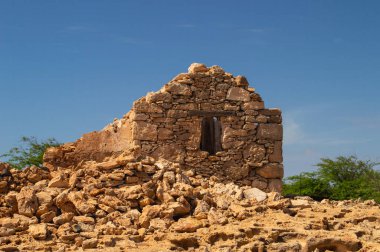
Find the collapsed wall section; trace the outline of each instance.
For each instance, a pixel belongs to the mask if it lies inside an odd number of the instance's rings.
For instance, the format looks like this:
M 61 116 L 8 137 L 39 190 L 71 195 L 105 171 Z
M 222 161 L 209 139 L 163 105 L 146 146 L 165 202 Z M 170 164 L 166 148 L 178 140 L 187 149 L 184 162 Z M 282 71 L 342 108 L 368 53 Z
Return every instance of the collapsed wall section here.
M 242 76 L 234 76 L 216 65 L 209 68 L 202 64 L 194 63 L 189 67 L 189 71 L 178 75 L 157 92 L 152 92 L 134 102 L 132 110 L 121 119 L 116 121 L 101 131 L 87 134 L 74 143 L 51 149 L 45 155 L 46 165 L 52 169 L 57 166 L 64 167 L 70 165 L 74 166 L 83 160 L 91 160 L 100 161 L 119 154 L 129 155 L 136 159 L 140 159 L 150 155 L 156 159 L 162 158 L 180 164 L 182 169 L 192 169 L 198 174 L 204 176 L 216 176 L 223 181 L 232 181 L 244 185 L 251 185 L 265 191 L 280 191 L 282 185 L 281 180 L 283 176 L 282 153 L 282 124 L 281 111 L 277 109 L 266 109 L 260 96 L 250 87 L 246 78 Z M 203 148 L 204 144 L 205 140 L 209 146 L 211 141 L 220 141 L 212 144 L 211 148 L 219 147 L 213 152 Z M 209 131 L 210 125 L 205 128 L 205 117 L 216 129 Z

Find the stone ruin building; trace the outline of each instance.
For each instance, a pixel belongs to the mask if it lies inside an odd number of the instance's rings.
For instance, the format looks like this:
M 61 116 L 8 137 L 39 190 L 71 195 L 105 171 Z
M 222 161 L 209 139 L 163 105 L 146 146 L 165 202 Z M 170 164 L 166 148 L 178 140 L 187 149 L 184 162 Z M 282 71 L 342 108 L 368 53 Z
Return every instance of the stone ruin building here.
M 266 109 L 261 97 L 250 85 L 244 76 L 234 76 L 218 66 L 207 67 L 203 64 L 195 63 L 189 67 L 188 72 L 179 74 L 166 84 L 158 92 L 152 92 L 134 102 L 132 109 L 122 119 L 116 120 L 102 130 L 86 134 L 75 142 L 65 144 L 59 147 L 49 149 L 44 155 L 44 166 L 50 169 L 75 167 L 82 162 L 92 160 L 98 162 L 106 161 L 111 157 L 122 155 L 138 160 L 148 156 L 157 159 L 161 158 L 176 163 L 182 170 L 192 169 L 198 174 L 204 176 L 216 176 L 223 181 L 235 182 L 240 185 L 249 185 L 265 191 L 281 191 L 283 174 L 282 141 L 283 133 L 281 111 L 277 109 Z

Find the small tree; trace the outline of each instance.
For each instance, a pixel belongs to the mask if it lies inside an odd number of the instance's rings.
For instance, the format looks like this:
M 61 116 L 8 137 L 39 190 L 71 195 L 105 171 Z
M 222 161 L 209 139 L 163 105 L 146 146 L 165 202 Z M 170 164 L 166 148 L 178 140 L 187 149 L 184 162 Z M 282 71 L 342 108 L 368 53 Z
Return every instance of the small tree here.
M 317 164 L 318 169 L 316 172 L 306 173 L 301 173 L 300 175 L 292 176 L 286 179 L 283 190 L 284 194 L 301 195 L 306 195 L 319 200 L 323 198 L 327 198 L 337 200 L 360 198 L 365 199 L 374 199 L 378 202 L 380 202 L 380 172 L 374 169 L 379 163 L 368 161 L 359 160 L 356 156 L 339 156 L 334 160 L 327 158 L 322 158 L 320 163 Z
M 304 172 L 304 173 L 286 178 L 283 186 L 283 190 L 284 194 L 289 195 L 305 195 L 312 197 L 317 200 L 322 200 L 320 199 L 328 198 L 331 192 L 330 191 L 331 189 L 328 182 L 320 179 L 318 172 Z
M 33 165 L 41 167 L 43 162 L 43 157 L 44 153 L 47 148 L 61 145 L 58 141 L 53 138 L 50 138 L 46 140 L 39 141 L 34 137 L 22 137 L 20 141 L 22 143 L 19 147 L 15 147 L 11 149 L 6 153 L 0 156 L 6 158 L 8 163 L 12 165 L 15 169 L 23 169 L 24 167 Z

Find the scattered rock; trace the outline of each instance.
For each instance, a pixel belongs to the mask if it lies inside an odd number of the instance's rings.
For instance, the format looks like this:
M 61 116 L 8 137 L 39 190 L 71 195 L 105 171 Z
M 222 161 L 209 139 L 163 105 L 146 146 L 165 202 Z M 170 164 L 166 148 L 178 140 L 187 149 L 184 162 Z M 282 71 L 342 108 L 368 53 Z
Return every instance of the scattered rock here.
M 36 195 L 36 191 L 34 188 L 30 187 L 23 187 L 16 197 L 18 206 L 18 213 L 25 216 L 29 217 L 33 217 L 35 214 L 37 210 L 38 206 L 38 201 Z
M 82 243 L 82 248 L 85 249 L 89 249 L 96 248 L 98 244 L 98 239 L 94 238 L 92 239 L 84 240 Z
M 37 240 L 45 240 L 48 234 L 47 224 L 46 223 L 43 223 L 39 224 L 34 224 L 29 226 L 29 232 L 32 237 Z
M 174 230 L 181 233 L 186 232 L 188 233 L 195 232 L 195 231 L 203 226 L 203 224 L 201 221 L 194 218 L 188 217 L 190 218 L 182 218 L 177 222 L 172 225 L 173 230 Z
M 267 194 L 264 192 L 256 188 L 251 188 L 243 191 L 245 199 L 254 199 L 258 202 L 264 201 L 267 197 Z
M 206 72 L 208 71 L 207 67 L 203 64 L 199 63 L 192 63 L 188 69 L 188 72 L 191 73 L 196 74 L 194 73 L 202 72 Z

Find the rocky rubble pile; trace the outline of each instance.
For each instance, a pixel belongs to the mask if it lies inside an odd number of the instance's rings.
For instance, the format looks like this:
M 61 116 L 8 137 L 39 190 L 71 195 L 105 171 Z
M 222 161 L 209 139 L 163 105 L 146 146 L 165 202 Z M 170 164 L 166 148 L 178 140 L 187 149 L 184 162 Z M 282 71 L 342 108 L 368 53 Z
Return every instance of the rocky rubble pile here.
M 250 186 L 239 186 L 232 183 L 222 183 L 217 177 L 205 178 L 191 170 L 182 171 L 178 164 L 162 159 L 156 160 L 149 157 L 139 161 L 122 156 L 99 163 L 92 161 L 83 162 L 75 168 L 49 171 L 35 167 L 30 167 L 23 171 L 16 171 L 4 164 L 0 164 L 1 172 L 0 185 L 7 183 L 0 195 L 0 251 L 73 251 L 92 249 L 107 251 L 296 251 L 378 251 L 380 240 L 380 207 L 374 201 L 356 202 L 350 201 L 334 202 L 326 200 L 318 203 L 307 197 L 299 197 L 294 199 L 284 198 L 277 192 L 267 193 Z

